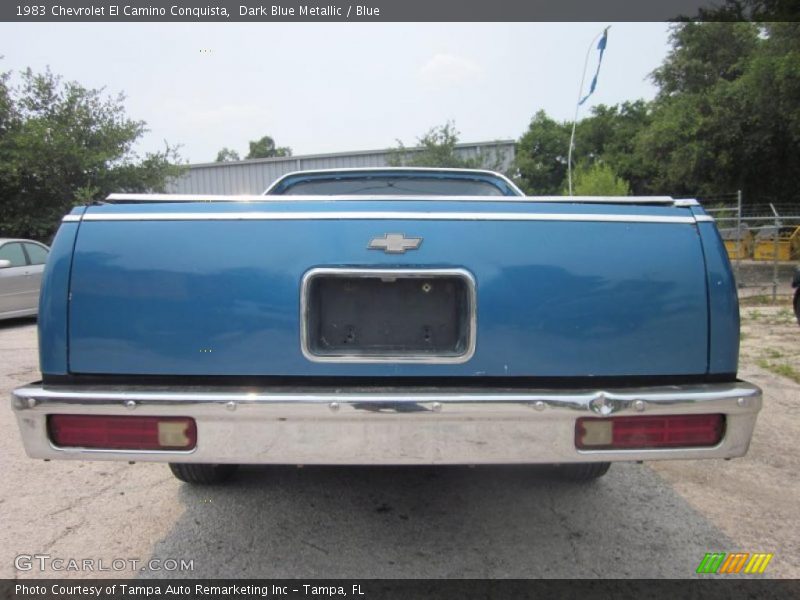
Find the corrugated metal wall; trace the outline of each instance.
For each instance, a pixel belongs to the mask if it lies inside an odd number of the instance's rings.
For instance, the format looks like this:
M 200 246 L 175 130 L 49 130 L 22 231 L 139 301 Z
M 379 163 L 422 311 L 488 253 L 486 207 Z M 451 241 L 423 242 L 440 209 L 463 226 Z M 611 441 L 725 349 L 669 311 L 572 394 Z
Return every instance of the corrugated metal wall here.
M 282 175 L 289 172 L 303 170 L 368 167 L 386 167 L 389 151 L 385 150 L 300 156 L 221 163 L 210 163 L 190 165 L 187 173 L 169 184 L 167 191 L 172 193 L 195 194 L 261 194 L 273 182 Z M 486 168 L 502 171 L 509 170 L 514 160 L 515 142 L 510 140 L 457 145 L 456 152 L 461 158 L 482 158 Z M 409 154 L 419 150 L 411 148 Z

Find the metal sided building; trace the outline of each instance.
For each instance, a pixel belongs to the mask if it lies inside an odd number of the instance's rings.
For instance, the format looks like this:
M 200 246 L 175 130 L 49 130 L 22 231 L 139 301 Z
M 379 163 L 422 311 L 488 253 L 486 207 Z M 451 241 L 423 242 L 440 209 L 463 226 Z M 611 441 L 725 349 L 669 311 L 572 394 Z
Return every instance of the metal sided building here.
M 271 183 L 288 172 L 306 170 L 348 168 L 381 167 L 388 166 L 388 160 L 393 151 L 388 149 L 298 156 L 196 164 L 189 165 L 186 173 L 168 184 L 167 191 L 171 193 L 190 194 L 259 194 L 265 191 Z M 513 163 L 515 154 L 515 143 L 512 139 L 488 142 L 456 144 L 455 153 L 462 159 L 478 159 L 483 168 L 507 172 Z M 415 153 L 421 148 L 406 148 L 403 154 L 407 161 Z

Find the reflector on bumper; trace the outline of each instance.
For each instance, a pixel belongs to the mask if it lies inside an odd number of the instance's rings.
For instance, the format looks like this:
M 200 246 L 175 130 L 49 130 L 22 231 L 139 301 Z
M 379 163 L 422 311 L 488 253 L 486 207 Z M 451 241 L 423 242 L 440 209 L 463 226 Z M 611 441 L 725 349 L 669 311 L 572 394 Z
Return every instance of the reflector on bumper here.
M 701 415 L 645 416 L 633 416 L 602 418 L 579 418 L 576 423 L 575 432 L 575 446 L 582 450 L 699 447 L 715 446 L 722 440 L 725 424 L 725 416 L 720 414 Z
M 53 444 L 60 447 L 70 447 L 123 450 L 190 450 L 196 446 L 197 438 L 195 419 L 182 417 L 154 417 L 87 415 L 57 415 L 48 416 L 48 433 Z

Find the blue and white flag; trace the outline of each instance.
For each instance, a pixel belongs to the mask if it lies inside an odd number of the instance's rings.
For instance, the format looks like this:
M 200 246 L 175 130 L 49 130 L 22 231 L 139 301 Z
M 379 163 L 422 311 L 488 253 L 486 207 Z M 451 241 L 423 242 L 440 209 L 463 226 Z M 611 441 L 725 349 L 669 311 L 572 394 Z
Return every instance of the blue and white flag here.
M 580 100 L 578 104 L 581 105 L 590 97 L 595 90 L 602 61 L 607 42 L 609 27 L 606 27 L 598 43 L 597 48 L 599 51 L 599 58 L 596 71 L 591 83 L 588 93 Z

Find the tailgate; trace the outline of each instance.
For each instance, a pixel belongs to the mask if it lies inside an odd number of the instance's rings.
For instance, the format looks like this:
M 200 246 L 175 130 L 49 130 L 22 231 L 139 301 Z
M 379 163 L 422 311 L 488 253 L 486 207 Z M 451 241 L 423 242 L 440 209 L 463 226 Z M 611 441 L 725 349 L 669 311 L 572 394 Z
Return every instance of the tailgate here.
M 126 204 L 89 207 L 80 224 L 73 259 L 69 311 L 69 371 L 78 374 L 249 376 L 537 376 L 541 377 L 698 375 L 706 373 L 708 360 L 708 316 L 705 265 L 697 228 L 689 209 L 667 206 L 592 205 L 495 201 L 491 202 L 402 201 L 275 201 L 251 203 Z

